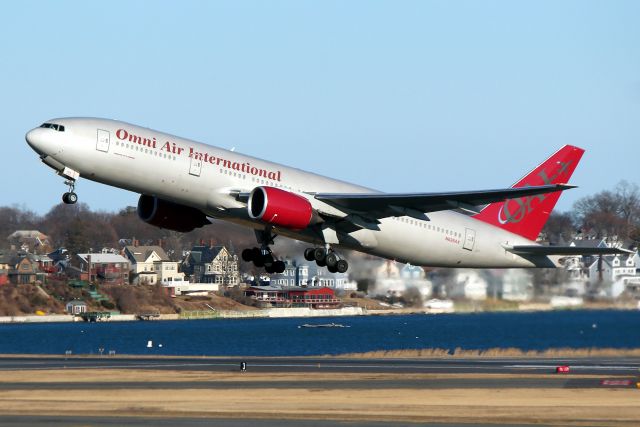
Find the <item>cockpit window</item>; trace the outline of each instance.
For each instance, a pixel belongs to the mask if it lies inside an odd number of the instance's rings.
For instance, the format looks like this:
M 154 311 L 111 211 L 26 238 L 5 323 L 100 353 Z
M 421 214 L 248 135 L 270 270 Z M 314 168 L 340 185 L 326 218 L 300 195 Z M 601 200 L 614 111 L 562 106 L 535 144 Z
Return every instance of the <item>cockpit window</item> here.
M 44 123 L 39 127 L 43 128 L 47 128 L 52 129 L 56 131 L 63 132 L 65 131 L 65 127 L 62 125 L 55 124 L 51 123 Z

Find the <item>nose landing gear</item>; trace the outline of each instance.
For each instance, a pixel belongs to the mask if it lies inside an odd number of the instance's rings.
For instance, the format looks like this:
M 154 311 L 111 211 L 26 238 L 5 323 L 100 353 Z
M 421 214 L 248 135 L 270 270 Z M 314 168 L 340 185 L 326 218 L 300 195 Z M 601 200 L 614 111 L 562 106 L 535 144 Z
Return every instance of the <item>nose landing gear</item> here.
M 75 188 L 75 180 L 66 180 L 65 183 L 69 187 L 69 191 L 64 193 L 62 197 L 62 199 L 63 203 L 68 204 L 74 204 L 77 202 L 78 198 L 77 194 L 74 192 Z

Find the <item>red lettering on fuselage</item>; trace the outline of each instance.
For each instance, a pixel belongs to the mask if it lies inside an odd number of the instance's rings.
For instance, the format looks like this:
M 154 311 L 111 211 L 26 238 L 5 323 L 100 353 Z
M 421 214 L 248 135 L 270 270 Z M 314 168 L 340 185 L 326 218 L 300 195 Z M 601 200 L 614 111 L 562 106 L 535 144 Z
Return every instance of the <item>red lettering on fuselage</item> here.
M 160 149 L 172 154 L 181 154 L 184 149 L 180 147 L 179 147 L 174 143 L 167 141 Z
M 461 242 L 459 241 L 461 240 L 457 239 L 447 236 L 446 235 L 445 240 L 451 243 L 458 244 Z
M 140 145 L 146 146 L 150 148 L 156 148 L 157 142 L 155 137 L 149 138 L 143 137 L 129 132 L 125 129 L 121 128 L 116 131 L 116 137 L 122 141 L 126 141 Z

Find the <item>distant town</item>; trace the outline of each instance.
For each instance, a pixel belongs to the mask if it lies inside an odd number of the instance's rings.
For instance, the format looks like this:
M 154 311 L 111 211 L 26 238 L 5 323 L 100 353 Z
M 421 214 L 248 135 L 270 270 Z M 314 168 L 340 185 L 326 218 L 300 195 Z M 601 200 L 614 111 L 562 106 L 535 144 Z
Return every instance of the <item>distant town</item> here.
M 567 256 L 560 269 L 516 269 L 500 270 L 432 269 L 404 264 L 352 252 L 346 254 L 353 268 L 346 274 L 332 273 L 302 258 L 301 246 L 293 241 L 280 241 L 278 254 L 284 254 L 285 272 L 278 274 L 265 274 L 239 259 L 240 250 L 255 245 L 253 232 L 221 221 L 186 234 L 158 229 L 140 221 L 134 208 L 126 208 L 117 213 L 93 212 L 85 205 L 57 205 L 43 217 L 18 207 L 0 207 L 0 315 L 6 322 L 25 316 L 57 319 L 63 316 L 86 320 L 175 318 L 322 315 L 409 312 L 442 312 L 496 310 L 526 310 L 586 307 L 640 308 L 640 257 L 637 249 L 640 238 L 640 192 L 637 185 L 622 182 L 614 189 L 579 200 L 571 212 L 553 214 L 539 239 L 541 243 L 596 247 L 617 246 L 633 250 L 632 255 L 590 256 Z

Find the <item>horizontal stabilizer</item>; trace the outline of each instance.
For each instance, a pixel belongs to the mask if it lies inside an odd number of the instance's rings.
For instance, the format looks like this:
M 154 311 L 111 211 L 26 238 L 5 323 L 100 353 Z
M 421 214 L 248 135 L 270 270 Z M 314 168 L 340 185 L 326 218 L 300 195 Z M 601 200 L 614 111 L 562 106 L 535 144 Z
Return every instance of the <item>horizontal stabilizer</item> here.
M 568 246 L 553 246 L 531 245 L 517 245 L 513 246 L 503 245 L 504 249 L 512 253 L 519 255 L 567 255 L 565 256 L 595 255 L 633 254 L 634 251 L 620 248 L 600 247 L 591 248 Z

